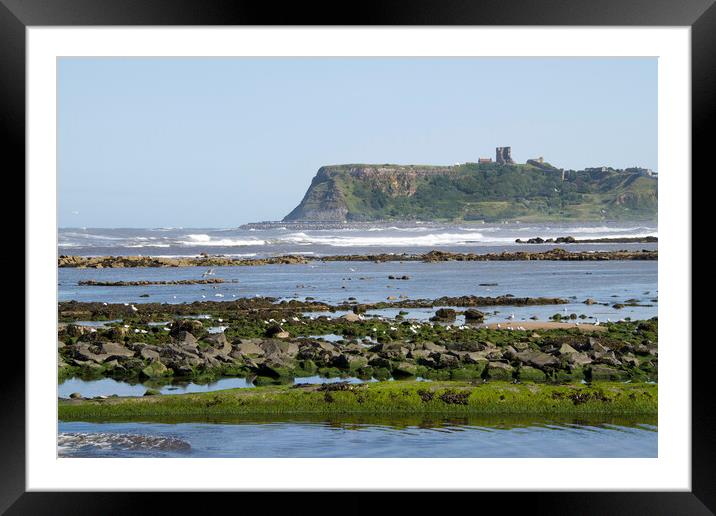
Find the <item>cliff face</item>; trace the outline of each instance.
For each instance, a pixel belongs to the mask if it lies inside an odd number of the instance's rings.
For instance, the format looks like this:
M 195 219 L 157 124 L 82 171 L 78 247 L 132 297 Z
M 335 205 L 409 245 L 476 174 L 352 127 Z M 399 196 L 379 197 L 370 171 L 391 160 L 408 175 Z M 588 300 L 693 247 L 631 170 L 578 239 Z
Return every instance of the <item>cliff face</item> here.
M 285 221 L 457 220 L 545 220 L 570 219 L 586 220 L 656 218 L 657 183 L 654 178 L 622 171 L 606 172 L 568 171 L 563 175 L 562 171 L 548 164 L 507 165 L 467 163 L 455 166 L 351 165 L 324 166 L 319 169 L 301 203 L 285 217 Z

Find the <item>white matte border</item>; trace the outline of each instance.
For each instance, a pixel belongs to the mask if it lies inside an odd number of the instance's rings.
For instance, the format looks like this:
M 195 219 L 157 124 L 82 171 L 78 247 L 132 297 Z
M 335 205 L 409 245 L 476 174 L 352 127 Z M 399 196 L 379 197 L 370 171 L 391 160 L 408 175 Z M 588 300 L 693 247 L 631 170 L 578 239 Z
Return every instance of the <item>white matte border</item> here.
M 28 258 L 26 327 L 27 490 L 266 490 L 287 489 L 326 490 L 364 489 L 381 490 L 690 490 L 691 420 L 691 339 L 690 200 L 691 174 L 690 31 L 689 27 L 666 28 L 537 28 L 443 28 L 183 28 L 122 28 L 118 27 L 62 28 L 31 28 L 27 29 L 27 254 Z M 55 345 L 57 312 L 56 297 L 56 58 L 62 56 L 574 56 L 659 56 L 659 247 L 660 347 L 658 459 L 134 459 L 102 459 L 56 458 L 57 414 Z

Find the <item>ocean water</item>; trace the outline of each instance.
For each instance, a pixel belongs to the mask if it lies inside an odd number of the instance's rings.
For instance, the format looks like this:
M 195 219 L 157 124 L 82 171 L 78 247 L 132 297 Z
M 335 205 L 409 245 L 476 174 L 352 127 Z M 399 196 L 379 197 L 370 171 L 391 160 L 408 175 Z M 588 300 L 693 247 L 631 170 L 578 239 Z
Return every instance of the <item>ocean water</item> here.
M 299 419 L 217 422 L 183 422 L 179 423 L 149 422 L 134 423 L 118 422 L 89 423 L 85 422 L 59 422 L 58 455 L 62 457 L 263 457 L 310 457 L 314 458 L 357 457 L 487 457 L 499 458 L 518 457 L 657 457 L 658 435 L 654 420 L 647 418 L 631 420 L 553 420 L 541 418 L 514 418 L 495 416 L 488 418 L 420 418 L 395 416 L 388 418 L 346 416 L 335 420 L 305 420 Z
M 289 254 L 325 255 L 340 254 L 362 254 L 386 252 L 422 253 L 434 248 L 448 251 L 471 252 L 498 252 L 515 247 L 534 250 L 555 247 L 548 245 L 515 245 L 516 238 L 573 236 L 579 238 L 657 236 L 657 225 L 646 223 L 608 224 L 604 223 L 580 224 L 480 224 L 451 225 L 421 223 L 398 225 L 363 224 L 331 229 L 309 229 L 287 225 L 276 225 L 269 228 L 233 228 L 221 229 L 199 228 L 152 228 L 146 229 L 124 228 L 113 229 L 91 228 L 61 228 L 58 233 L 58 254 L 94 256 L 109 255 L 194 256 L 202 252 L 241 257 L 267 256 Z M 583 244 L 584 249 L 628 248 L 635 244 Z M 636 244 L 638 249 L 647 244 Z M 573 244 L 568 248 L 579 248 Z
M 77 285 L 81 280 L 118 281 L 200 279 L 202 268 L 58 269 L 58 300 L 96 301 L 117 303 L 221 301 L 245 297 L 268 296 L 283 299 L 313 299 L 334 304 L 353 298 L 368 304 L 400 297 L 410 299 L 467 296 L 567 297 L 569 305 L 488 307 L 487 322 L 499 322 L 512 315 L 517 322 L 535 316 L 544 321 L 554 313 L 578 313 L 595 320 L 644 319 L 658 315 L 658 265 L 656 261 L 592 262 L 388 262 L 315 262 L 303 265 L 216 267 L 214 277 L 236 282 L 214 285 L 177 285 L 129 287 L 94 287 Z M 272 420 L 100 422 L 59 422 L 58 453 L 60 457 L 657 457 L 657 433 L 656 418 L 576 420 L 558 420 L 548 417 L 514 419 L 498 416 L 454 419 L 393 417 L 388 419 L 344 416 L 334 420 L 278 418 Z M 377 225 L 326 229 L 285 226 L 268 228 L 200 229 L 191 228 L 119 229 L 65 228 L 58 231 L 58 254 L 107 255 L 197 256 L 202 253 L 257 257 L 295 253 L 319 256 L 342 254 L 423 253 L 432 250 L 483 253 L 522 250 L 539 251 L 556 245 L 519 245 L 515 238 L 574 236 L 580 238 L 658 236 L 655 224 L 495 224 L 452 226 L 436 224 Z M 107 380 L 85 381 L 73 378 L 60 385 L 60 397 L 76 391 L 88 396 L 116 394 L 134 396 L 143 394 L 147 386 Z M 226 378 L 212 384 L 187 384 L 161 387 L 164 393 L 198 392 L 251 385 L 246 379 Z M 656 249 L 656 244 L 600 244 L 558 245 L 571 250 Z M 427 320 L 435 309 L 408 309 L 407 319 Z M 400 309 L 370 311 L 369 316 L 394 317 Z M 611 305 L 632 299 L 642 306 L 615 309 Z M 410 275 L 410 280 L 388 280 L 389 276 Z M 583 304 L 588 297 L 609 306 Z M 339 381 L 316 378 L 296 381 Z

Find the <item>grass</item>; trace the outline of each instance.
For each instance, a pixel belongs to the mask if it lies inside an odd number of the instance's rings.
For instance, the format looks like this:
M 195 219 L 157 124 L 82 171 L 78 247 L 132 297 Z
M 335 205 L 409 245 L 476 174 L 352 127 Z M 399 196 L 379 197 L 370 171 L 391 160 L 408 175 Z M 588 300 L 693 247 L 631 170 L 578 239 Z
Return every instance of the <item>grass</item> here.
M 655 415 L 657 411 L 657 384 L 602 382 L 604 383 L 560 385 L 532 383 L 513 384 L 506 382 L 491 382 L 487 383 L 451 381 L 420 382 L 412 380 L 355 385 L 338 384 L 322 386 L 271 386 L 193 394 L 151 396 L 139 398 L 110 398 L 102 400 L 59 400 L 58 417 L 63 421 L 116 419 L 129 420 L 156 417 L 186 418 L 276 415 L 400 414 L 433 414 L 442 416 L 520 414 L 552 416 L 627 415 Z

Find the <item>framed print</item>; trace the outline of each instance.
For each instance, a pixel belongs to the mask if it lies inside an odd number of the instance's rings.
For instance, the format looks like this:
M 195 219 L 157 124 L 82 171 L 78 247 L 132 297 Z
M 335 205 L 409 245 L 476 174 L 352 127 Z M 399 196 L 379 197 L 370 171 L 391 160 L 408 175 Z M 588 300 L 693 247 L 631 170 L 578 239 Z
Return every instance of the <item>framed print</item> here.
M 657 7 L 639 2 L 576 2 L 568 9 L 541 2 L 472 5 L 461 3 L 365 8 L 351 20 L 309 8 L 277 13 L 249 3 L 183 3 L 183 10 L 154 1 L 129 8 L 121 2 L 2 2 L 3 120 L 14 168 L 26 177 L 26 349 L 8 346 L 3 510 L 10 514 L 71 512 L 79 504 L 100 512 L 111 499 L 125 507 L 146 502 L 107 491 L 361 491 L 459 491 L 484 497 L 515 491 L 514 506 L 549 508 L 549 513 L 712 513 L 713 433 L 705 348 L 692 344 L 691 267 L 691 171 L 706 161 L 705 126 L 711 121 L 715 9 L 709 1 Z

